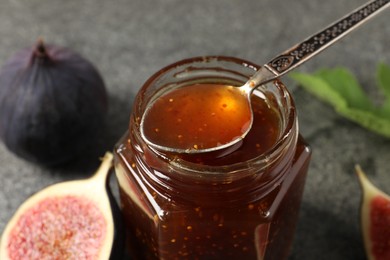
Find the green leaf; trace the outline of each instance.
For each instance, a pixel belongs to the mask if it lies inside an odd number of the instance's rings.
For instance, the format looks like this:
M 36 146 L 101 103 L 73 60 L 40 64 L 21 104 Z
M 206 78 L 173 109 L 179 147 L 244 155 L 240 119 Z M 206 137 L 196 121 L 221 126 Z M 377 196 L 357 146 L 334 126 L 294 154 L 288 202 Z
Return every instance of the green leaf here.
M 390 138 L 390 67 L 383 63 L 378 65 L 377 77 L 378 85 L 384 93 L 385 99 L 381 107 L 375 107 L 370 100 L 352 73 L 345 68 L 325 69 L 320 70 L 312 74 L 300 73 L 291 73 L 291 77 L 305 89 L 322 100 L 332 105 L 339 114 L 374 132 Z
M 382 116 L 389 119 L 390 121 L 390 98 L 388 98 L 382 105 L 378 110 L 378 113 Z
M 380 63 L 378 66 L 377 73 L 377 77 L 378 85 L 381 89 L 389 101 L 390 99 L 390 67 L 383 63 Z
M 372 107 L 371 102 L 353 74 L 345 68 L 337 68 L 333 69 L 323 69 L 317 72 L 316 75 L 326 81 L 329 85 L 331 87 L 344 98 L 348 106 L 357 108 L 366 109 L 371 109 Z
M 329 103 L 335 107 L 345 107 L 347 104 L 344 98 L 336 91 L 323 79 L 317 76 L 303 73 L 291 73 L 291 77 L 295 80 L 300 83 L 302 87 L 304 87 L 307 91 L 321 99 Z
M 384 117 L 388 118 L 390 121 L 390 67 L 383 63 L 379 63 L 377 69 L 377 81 L 378 85 L 382 91 L 386 99 L 384 101 L 382 105 L 378 110 L 378 114 L 379 113 Z
M 338 112 L 347 118 L 374 132 L 378 134 L 380 134 L 386 137 L 390 138 L 390 119 L 382 117 L 370 111 L 367 111 L 350 108 L 346 107 L 346 108 L 338 110 Z

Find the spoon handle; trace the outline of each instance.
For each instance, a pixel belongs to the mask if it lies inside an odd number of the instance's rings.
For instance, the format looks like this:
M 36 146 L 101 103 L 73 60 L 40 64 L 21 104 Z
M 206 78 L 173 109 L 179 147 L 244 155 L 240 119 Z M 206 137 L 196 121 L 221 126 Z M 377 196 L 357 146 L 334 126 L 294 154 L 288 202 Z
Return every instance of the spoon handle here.
M 251 86 L 258 86 L 264 84 L 285 74 L 302 64 L 334 43 L 350 32 L 355 29 L 386 8 L 390 6 L 390 0 L 376 0 L 368 3 L 353 11 L 327 27 L 321 31 L 309 37 L 302 42 L 285 51 L 263 66 L 267 71 L 261 69 L 251 77 Z

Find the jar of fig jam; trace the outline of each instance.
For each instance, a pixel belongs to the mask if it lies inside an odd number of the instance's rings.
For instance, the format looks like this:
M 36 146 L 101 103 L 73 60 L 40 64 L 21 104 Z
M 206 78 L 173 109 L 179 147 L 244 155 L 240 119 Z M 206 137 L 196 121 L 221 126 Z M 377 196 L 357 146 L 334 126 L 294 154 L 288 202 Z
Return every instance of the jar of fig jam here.
M 241 86 L 260 67 L 244 60 L 227 57 L 199 57 L 178 62 L 161 70 L 151 77 L 140 90 L 136 98 L 130 120 L 129 128 L 115 148 L 115 168 L 120 188 L 121 204 L 126 224 L 129 252 L 137 259 L 286 259 L 292 243 L 311 152 L 308 146 L 299 134 L 296 110 L 290 94 L 281 81 L 274 81 L 254 91 L 251 105 L 254 112 L 254 122 L 249 134 L 237 145 L 232 148 L 204 154 L 182 154 L 162 152 L 148 146 L 140 136 L 140 121 L 147 108 L 164 94 L 167 90 L 197 85 L 202 86 L 212 85 Z M 198 125 L 188 125 L 187 128 L 202 128 Z M 168 111 L 162 110 L 161 117 L 167 116 Z M 202 101 L 194 99 L 196 105 Z

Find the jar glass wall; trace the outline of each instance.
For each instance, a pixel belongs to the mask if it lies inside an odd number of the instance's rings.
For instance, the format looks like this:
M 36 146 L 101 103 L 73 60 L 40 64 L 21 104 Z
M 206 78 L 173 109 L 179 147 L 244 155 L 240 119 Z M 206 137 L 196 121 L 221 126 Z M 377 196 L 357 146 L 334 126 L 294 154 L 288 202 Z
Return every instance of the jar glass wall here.
M 143 114 L 150 104 L 171 89 L 197 84 L 222 84 L 232 86 L 241 86 L 259 67 L 249 62 L 229 57 L 201 57 L 182 61 L 166 67 L 151 77 L 140 90 L 136 98 L 130 120 L 129 129 L 115 147 L 115 168 L 120 188 L 121 202 L 127 230 L 129 250 L 136 259 L 229 259 L 241 257 L 247 259 L 283 259 L 287 258 L 293 238 L 311 151 L 299 134 L 297 118 L 294 102 L 286 87 L 279 81 L 272 82 L 254 92 L 253 106 L 257 112 L 252 130 L 240 145 L 231 150 L 225 150 L 204 155 L 167 154 L 154 150 L 145 143 L 140 135 L 139 123 Z M 275 141 L 270 139 L 262 134 L 261 129 L 268 123 L 263 120 L 272 121 L 277 132 Z M 256 107 L 260 102 L 273 111 L 272 117 L 260 117 L 263 111 L 257 111 Z

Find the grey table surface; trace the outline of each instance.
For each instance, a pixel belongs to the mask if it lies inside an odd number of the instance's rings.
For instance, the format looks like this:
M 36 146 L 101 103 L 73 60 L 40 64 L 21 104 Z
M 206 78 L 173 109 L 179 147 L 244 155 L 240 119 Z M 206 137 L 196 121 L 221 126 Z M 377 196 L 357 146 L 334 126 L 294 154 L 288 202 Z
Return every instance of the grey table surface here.
M 260 64 L 268 60 L 278 53 L 362 4 L 365 0 L 306 0 L 294 1 L 272 0 L 171 0 L 161 1 L 139 0 L 87 0 L 83 1 L 39 0 L 1 0 L 0 5 L 0 65 L 16 50 L 33 44 L 40 35 L 48 42 L 72 48 L 90 60 L 97 66 L 105 80 L 110 101 L 107 129 L 97 141 L 97 148 L 70 165 L 51 169 L 43 168 L 16 157 L 0 143 L 0 234 L 19 205 L 33 193 L 52 183 L 89 176 L 98 164 L 97 156 L 111 149 L 127 127 L 133 99 L 143 82 L 157 70 L 173 62 L 189 57 L 207 55 L 223 55 L 239 57 Z M 359 207 L 361 191 L 353 171 L 355 163 L 360 163 L 368 173 L 369 177 L 383 190 L 390 193 L 390 140 L 372 133 L 341 117 L 330 107 L 316 99 L 299 87 L 289 78 L 285 76 L 284 80 L 295 97 L 299 113 L 301 132 L 314 149 L 306 185 L 295 239 L 290 259 L 365 259 L 359 223 Z M 380 99 L 375 83 L 375 67 L 380 60 L 390 65 L 390 12 L 387 10 L 333 47 L 301 67 L 299 71 L 312 72 L 322 67 L 345 66 L 355 73 L 370 97 L 376 100 Z

